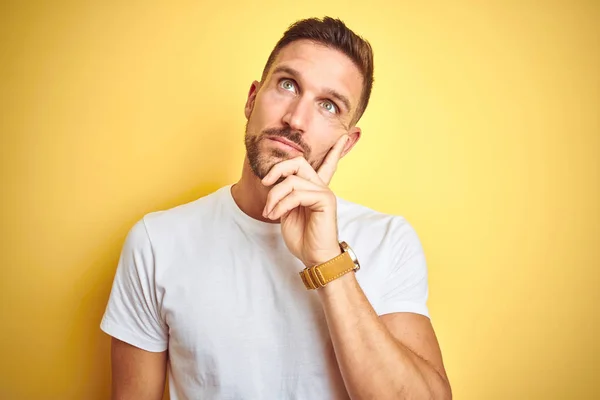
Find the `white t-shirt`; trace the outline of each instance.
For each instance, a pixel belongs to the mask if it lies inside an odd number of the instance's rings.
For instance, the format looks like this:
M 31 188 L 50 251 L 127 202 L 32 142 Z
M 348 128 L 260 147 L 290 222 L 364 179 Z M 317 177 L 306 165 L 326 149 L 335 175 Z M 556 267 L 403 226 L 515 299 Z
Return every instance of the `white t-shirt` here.
M 280 225 L 255 220 L 241 211 L 231 196 L 231 184 L 207 196 L 175 208 L 146 215 L 129 232 L 123 247 L 107 308 L 100 327 L 108 334 L 142 349 L 153 352 L 168 351 L 170 399 L 348 399 L 335 357 L 323 311 L 316 292 L 306 290 L 298 274 L 305 266 L 289 252 L 281 236 Z M 338 198 L 338 236 L 353 248 L 362 266 L 355 277 L 378 315 L 396 312 L 410 312 L 429 316 L 426 304 L 428 291 L 426 262 L 417 234 L 402 217 L 383 214 Z

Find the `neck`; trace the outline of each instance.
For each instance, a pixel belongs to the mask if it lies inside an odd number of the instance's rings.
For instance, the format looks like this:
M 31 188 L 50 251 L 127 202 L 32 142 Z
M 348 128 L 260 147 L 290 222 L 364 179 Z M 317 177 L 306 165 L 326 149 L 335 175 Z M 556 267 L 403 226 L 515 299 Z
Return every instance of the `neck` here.
M 264 218 L 262 214 L 270 188 L 263 185 L 260 180 L 253 172 L 246 157 L 243 164 L 242 175 L 239 181 L 232 186 L 231 190 L 232 196 L 237 205 L 244 213 L 253 218 L 265 222 L 273 223 L 279 221 L 274 221 Z

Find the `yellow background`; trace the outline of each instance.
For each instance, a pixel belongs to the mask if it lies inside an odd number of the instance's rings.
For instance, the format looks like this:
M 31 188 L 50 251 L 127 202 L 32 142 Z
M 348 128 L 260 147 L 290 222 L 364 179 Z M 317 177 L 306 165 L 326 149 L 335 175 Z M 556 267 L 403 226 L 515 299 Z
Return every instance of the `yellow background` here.
M 506 2 L 331 1 L 214 2 L 2 2 L 0 6 L 0 156 L 1 176 L 0 399 L 106 399 L 109 395 L 109 340 L 98 327 L 109 293 L 120 249 L 128 229 L 146 213 L 191 201 L 239 178 L 243 156 L 244 104 L 251 80 L 259 77 L 270 50 L 290 22 L 306 16 L 338 16 L 373 43 L 376 81 L 369 108 L 361 123 L 363 140 L 341 164 L 332 186 L 337 195 L 382 211 L 403 215 L 418 229 L 430 265 L 430 308 L 456 399 L 600 399 L 599 251 L 600 228 L 600 5 L 594 1 Z

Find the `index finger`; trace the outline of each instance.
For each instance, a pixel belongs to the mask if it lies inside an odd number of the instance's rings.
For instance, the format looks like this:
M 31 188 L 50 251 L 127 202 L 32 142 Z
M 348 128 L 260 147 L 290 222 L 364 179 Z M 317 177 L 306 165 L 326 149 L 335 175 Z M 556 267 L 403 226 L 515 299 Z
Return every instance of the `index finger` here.
M 349 139 L 349 135 L 343 135 L 336 143 L 329 152 L 326 157 L 324 161 L 318 170 L 317 173 L 322 180 L 328 185 L 333 177 L 345 146 Z

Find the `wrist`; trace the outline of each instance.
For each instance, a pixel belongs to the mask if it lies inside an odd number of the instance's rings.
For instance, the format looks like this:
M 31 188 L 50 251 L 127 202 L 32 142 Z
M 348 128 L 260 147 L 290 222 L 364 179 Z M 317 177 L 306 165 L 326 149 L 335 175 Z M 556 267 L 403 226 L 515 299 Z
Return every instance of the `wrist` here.
M 321 252 L 317 257 L 309 261 L 303 263 L 305 267 L 310 268 L 314 266 L 323 264 L 329 261 L 342 254 L 342 251 L 338 244 L 337 248 Z
M 346 242 L 340 242 L 338 250 L 325 253 L 323 255 L 324 262 L 307 265 L 305 269 L 299 273 L 304 284 L 307 289 L 319 289 L 349 273 L 359 271 L 360 265 L 352 249 L 348 246 Z
M 330 282 L 326 285 L 316 291 L 322 299 L 334 296 L 339 293 L 348 289 L 348 288 L 357 284 L 356 275 L 355 271 L 351 271 Z

